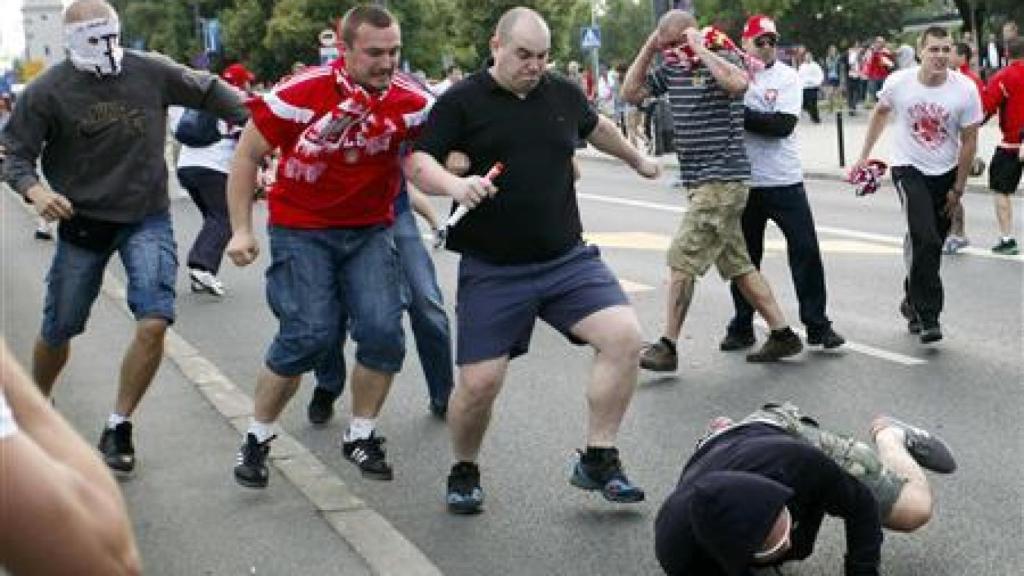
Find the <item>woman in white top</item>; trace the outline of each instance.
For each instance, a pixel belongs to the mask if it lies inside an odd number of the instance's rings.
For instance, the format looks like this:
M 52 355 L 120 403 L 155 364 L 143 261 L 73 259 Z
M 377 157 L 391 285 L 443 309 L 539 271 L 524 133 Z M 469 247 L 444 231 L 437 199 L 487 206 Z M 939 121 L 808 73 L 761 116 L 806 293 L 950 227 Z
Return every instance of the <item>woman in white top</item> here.
M 813 58 L 811 51 L 806 51 L 800 64 L 797 71 L 803 87 L 803 103 L 802 107 L 809 115 L 812 121 L 817 124 L 820 123 L 820 119 L 818 107 L 819 92 L 821 86 L 824 81 L 824 73 L 820 65 Z

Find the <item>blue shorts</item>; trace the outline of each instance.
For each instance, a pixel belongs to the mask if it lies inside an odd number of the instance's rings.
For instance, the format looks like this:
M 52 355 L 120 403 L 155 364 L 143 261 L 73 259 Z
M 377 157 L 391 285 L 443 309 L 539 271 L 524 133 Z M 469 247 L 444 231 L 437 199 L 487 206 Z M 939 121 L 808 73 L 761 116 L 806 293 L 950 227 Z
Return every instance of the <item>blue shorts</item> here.
M 598 247 L 581 244 L 563 255 L 545 262 L 517 265 L 496 265 L 465 255 L 460 259 L 457 304 L 458 327 L 457 364 L 462 365 L 507 356 L 512 358 L 527 353 L 535 320 L 539 317 L 575 343 L 584 344 L 571 334 L 571 328 L 583 319 L 600 310 L 629 303 L 617 279 L 602 261 Z
M 266 294 L 270 308 L 279 321 L 278 331 L 266 355 L 266 366 L 278 375 L 289 377 L 301 375 L 317 366 L 325 356 L 330 346 L 339 346 L 342 312 L 349 312 L 351 337 L 357 343 L 356 358 L 359 363 L 370 369 L 390 374 L 400 371 L 404 356 L 404 333 L 401 321 L 403 308 L 401 290 L 403 280 L 391 227 L 382 225 L 365 228 L 343 229 L 296 229 L 273 226 L 269 228 L 271 264 L 266 273 Z
M 178 265 L 177 252 L 169 211 L 147 217 L 138 223 L 124 227 L 118 234 L 111 250 L 98 252 L 77 246 L 58 238 L 55 254 L 46 279 L 47 285 L 41 334 L 42 340 L 52 347 L 60 346 L 84 331 L 93 304 L 99 293 L 108 261 L 115 251 L 119 254 L 127 276 L 127 303 L 136 320 L 147 318 L 162 318 L 173 324 L 175 316 L 175 285 Z

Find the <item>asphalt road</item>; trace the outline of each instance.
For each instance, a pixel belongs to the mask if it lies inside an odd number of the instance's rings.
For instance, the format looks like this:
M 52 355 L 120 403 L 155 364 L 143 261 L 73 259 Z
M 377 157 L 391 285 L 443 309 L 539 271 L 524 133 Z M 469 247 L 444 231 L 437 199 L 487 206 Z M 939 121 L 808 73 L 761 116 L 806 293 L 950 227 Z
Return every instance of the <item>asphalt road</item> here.
M 830 181 L 808 184 L 826 265 L 830 317 L 851 345 L 837 352 L 810 351 L 778 365 L 748 365 L 740 354 L 724 354 L 716 348 L 732 309 L 726 285 L 712 271 L 700 282 L 680 346 L 681 367 L 673 378 L 643 374 L 619 444 L 630 476 L 648 490 L 648 503 L 618 507 L 568 485 L 569 459 L 584 442 L 584 390 L 591 353 L 568 343 L 544 325 L 537 325 L 530 354 L 512 364 L 481 458 L 487 510 L 478 517 L 452 517 L 443 510 L 444 478 L 451 463 L 445 426 L 427 413 L 425 388 L 413 346 L 379 423 L 397 474 L 391 484 L 364 480 L 339 454 L 344 417 L 323 428 L 312 428 L 304 419 L 310 388 L 305 385 L 282 419 L 281 425 L 329 465 L 354 491 L 387 518 L 447 574 L 658 574 L 653 554 L 653 518 L 708 419 L 719 414 L 742 416 L 767 400 L 791 400 L 829 427 L 865 436 L 871 418 L 882 411 L 928 426 L 945 437 L 957 452 L 961 469 L 951 477 L 932 477 L 938 504 L 932 523 L 912 536 L 888 534 L 883 554 L 883 572 L 892 575 L 1016 575 L 1023 563 L 1024 507 L 1021 406 L 1024 381 L 1024 259 L 989 256 L 996 230 L 989 196 L 967 196 L 968 232 L 978 249 L 942 261 L 946 289 L 945 340 L 928 348 L 907 333 L 897 310 L 903 269 L 900 246 L 902 228 L 898 202 L 889 186 L 874 197 L 855 198 L 850 187 Z M 587 160 L 579 187 L 584 226 L 629 291 L 648 338 L 660 334 L 664 305 L 664 248 L 677 226 L 684 201 L 666 182 L 648 183 L 619 165 Z M 249 394 L 275 326 L 264 300 L 262 272 L 269 260 L 265 252 L 255 266 L 238 270 L 226 262 L 222 276 L 231 293 L 222 301 L 189 293 L 182 274 L 177 331 Z M 840 574 L 844 544 L 841 522 L 827 522 L 812 560 L 784 568 L 785 575 Z M 771 228 L 765 271 L 788 316 L 796 323 L 796 306 L 780 235 Z M 182 260 L 200 219 L 189 201 L 175 201 L 173 211 Z M 440 252 L 436 258 L 439 277 L 453 318 L 456 255 Z M 234 449 L 220 453 L 225 478 L 230 477 Z M 209 490 L 235 490 L 226 483 L 218 483 Z M 287 482 L 278 472 L 270 482 Z

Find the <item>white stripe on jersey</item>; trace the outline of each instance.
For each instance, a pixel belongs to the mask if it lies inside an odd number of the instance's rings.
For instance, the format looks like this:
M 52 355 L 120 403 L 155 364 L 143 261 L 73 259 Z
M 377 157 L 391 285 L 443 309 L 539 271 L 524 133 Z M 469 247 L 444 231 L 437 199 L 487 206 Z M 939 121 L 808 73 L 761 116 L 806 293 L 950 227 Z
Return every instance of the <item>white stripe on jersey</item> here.
M 302 124 L 308 124 L 313 118 L 315 113 L 312 109 L 298 107 L 288 103 L 283 100 L 275 92 L 267 93 L 263 98 L 264 102 L 275 116 L 282 119 L 291 121 Z

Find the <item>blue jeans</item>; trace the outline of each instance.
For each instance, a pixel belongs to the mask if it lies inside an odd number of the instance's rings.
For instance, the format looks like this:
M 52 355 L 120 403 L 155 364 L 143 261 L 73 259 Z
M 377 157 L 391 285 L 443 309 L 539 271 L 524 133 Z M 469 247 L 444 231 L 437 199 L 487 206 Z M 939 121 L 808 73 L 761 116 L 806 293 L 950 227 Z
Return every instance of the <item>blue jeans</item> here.
M 452 352 L 450 329 L 433 263 L 424 245 L 412 211 L 407 209 L 396 214 L 394 234 L 399 256 L 399 264 L 405 279 L 403 286 L 403 298 L 409 317 L 421 365 L 427 384 L 430 401 L 438 405 L 446 406 L 453 386 Z M 346 328 L 348 324 L 348 316 L 343 313 L 339 320 L 340 340 L 338 346 L 332 346 L 327 357 L 315 369 L 317 387 L 329 391 L 335 395 L 340 395 L 344 388 L 346 371 L 343 349 Z
M 112 248 L 105 252 L 98 252 L 77 246 L 60 238 L 46 279 L 47 285 L 41 334 L 42 340 L 52 347 L 58 347 L 84 331 L 93 304 L 99 293 L 108 261 L 114 252 L 118 253 L 126 272 L 128 305 L 137 321 L 146 318 L 162 318 L 173 324 L 175 316 L 175 285 L 178 262 L 170 215 L 165 211 L 148 217 L 136 224 L 127 225 L 119 231 Z
M 266 274 L 268 304 L 279 321 L 278 331 L 266 355 L 266 366 L 275 373 L 285 377 L 298 376 L 316 367 L 337 345 L 339 337 L 339 319 L 346 310 L 351 316 L 352 337 L 357 343 L 357 360 L 366 367 L 383 373 L 395 373 L 400 370 L 404 356 L 404 336 L 401 324 L 402 302 L 397 254 L 391 228 L 381 225 L 366 228 L 305 230 L 271 226 L 269 232 L 272 263 Z
M 799 304 L 799 315 L 809 334 L 819 335 L 830 327 L 831 323 L 826 314 L 826 291 L 823 266 L 813 218 L 803 183 L 788 186 L 762 187 L 752 188 L 741 219 L 744 236 L 751 260 L 759 270 L 762 261 L 765 230 L 768 219 L 774 221 L 781 230 L 786 240 L 789 266 Z M 727 328 L 731 334 L 752 334 L 753 306 L 747 302 L 733 282 L 731 289 L 736 314 Z

